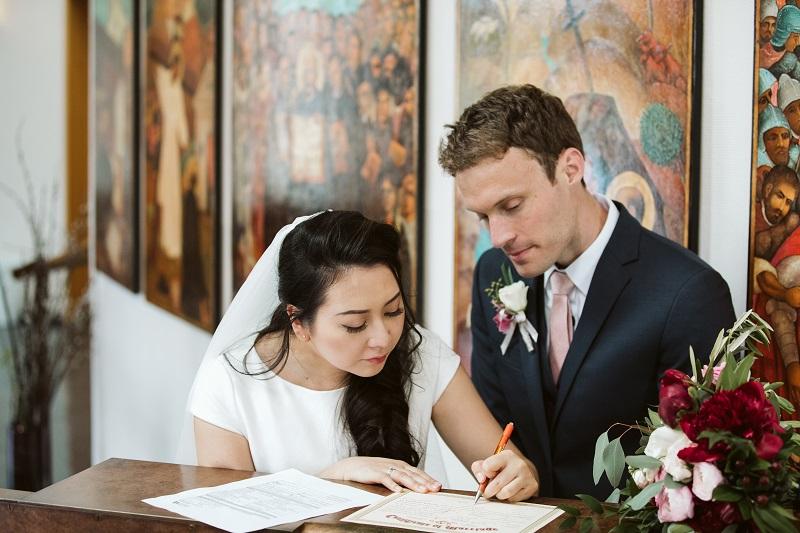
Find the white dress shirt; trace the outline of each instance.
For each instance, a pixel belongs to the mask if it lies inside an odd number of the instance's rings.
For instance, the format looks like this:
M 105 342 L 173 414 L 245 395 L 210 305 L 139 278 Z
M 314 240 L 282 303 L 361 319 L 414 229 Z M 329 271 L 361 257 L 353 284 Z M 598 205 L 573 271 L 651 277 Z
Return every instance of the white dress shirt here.
M 589 247 L 564 269 L 558 269 L 567 274 L 575 286 L 569 297 L 570 308 L 573 318 L 573 327 L 576 328 L 582 313 L 595 270 L 604 250 L 610 239 L 619 217 L 619 211 L 615 204 L 605 196 L 594 194 L 595 198 L 602 204 L 607 213 L 606 219 L 601 231 Z M 553 300 L 552 291 L 550 280 L 551 274 L 558 268 L 554 265 L 544 272 L 545 302 L 545 317 L 549 324 L 549 315 Z

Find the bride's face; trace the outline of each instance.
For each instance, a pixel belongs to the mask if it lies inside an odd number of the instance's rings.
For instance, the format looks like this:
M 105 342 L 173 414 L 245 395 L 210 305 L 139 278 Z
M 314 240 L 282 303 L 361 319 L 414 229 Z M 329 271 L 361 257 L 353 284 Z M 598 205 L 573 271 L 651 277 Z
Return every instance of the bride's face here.
M 404 308 L 398 284 L 388 267 L 381 265 L 372 267 L 353 267 L 342 273 L 330 288 L 309 330 L 310 344 L 318 356 L 337 369 L 363 377 L 374 376 L 382 370 L 390 353 L 399 341 L 404 325 Z

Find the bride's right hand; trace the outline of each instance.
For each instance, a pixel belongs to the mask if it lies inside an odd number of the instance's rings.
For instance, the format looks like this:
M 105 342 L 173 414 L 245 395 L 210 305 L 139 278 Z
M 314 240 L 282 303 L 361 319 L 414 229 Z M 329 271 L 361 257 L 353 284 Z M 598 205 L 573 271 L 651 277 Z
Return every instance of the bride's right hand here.
M 441 489 L 441 484 L 419 468 L 414 467 L 403 461 L 377 457 L 351 457 L 338 462 L 319 473 L 319 477 L 371 484 L 381 484 L 394 492 L 398 492 L 405 488 L 421 493 L 436 492 Z

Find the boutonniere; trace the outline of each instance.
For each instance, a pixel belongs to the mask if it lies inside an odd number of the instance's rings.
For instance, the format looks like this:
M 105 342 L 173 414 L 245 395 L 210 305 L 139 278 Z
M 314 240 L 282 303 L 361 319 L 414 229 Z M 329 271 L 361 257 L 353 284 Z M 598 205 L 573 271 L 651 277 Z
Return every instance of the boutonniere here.
M 497 311 L 493 319 L 500 333 L 505 335 L 500 347 L 502 355 L 506 352 L 517 326 L 528 351 L 533 351 L 533 344 L 538 340 L 538 334 L 536 330 L 528 320 L 525 311 L 527 304 L 527 295 L 528 287 L 522 280 L 514 281 L 510 269 L 507 264 L 502 264 L 501 269 L 501 278 L 492 282 L 485 290 L 492 304 Z

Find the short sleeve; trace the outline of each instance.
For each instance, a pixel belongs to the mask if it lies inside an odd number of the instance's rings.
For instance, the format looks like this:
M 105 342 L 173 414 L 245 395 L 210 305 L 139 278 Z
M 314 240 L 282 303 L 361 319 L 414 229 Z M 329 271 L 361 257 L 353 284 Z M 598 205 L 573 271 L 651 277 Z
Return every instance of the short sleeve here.
M 412 380 L 424 387 L 431 387 L 433 393 L 432 404 L 436 404 L 454 377 L 460 363 L 460 357 L 435 334 L 423 328 L 417 327 L 422 335 L 422 341 L 418 350 L 422 367 L 420 371 L 419 380 Z
M 221 428 L 242 435 L 244 434 L 244 426 L 237 406 L 235 384 L 230 372 L 235 372 L 229 365 L 224 356 L 219 356 L 202 365 L 197 374 L 190 406 L 191 413 L 196 417 Z

